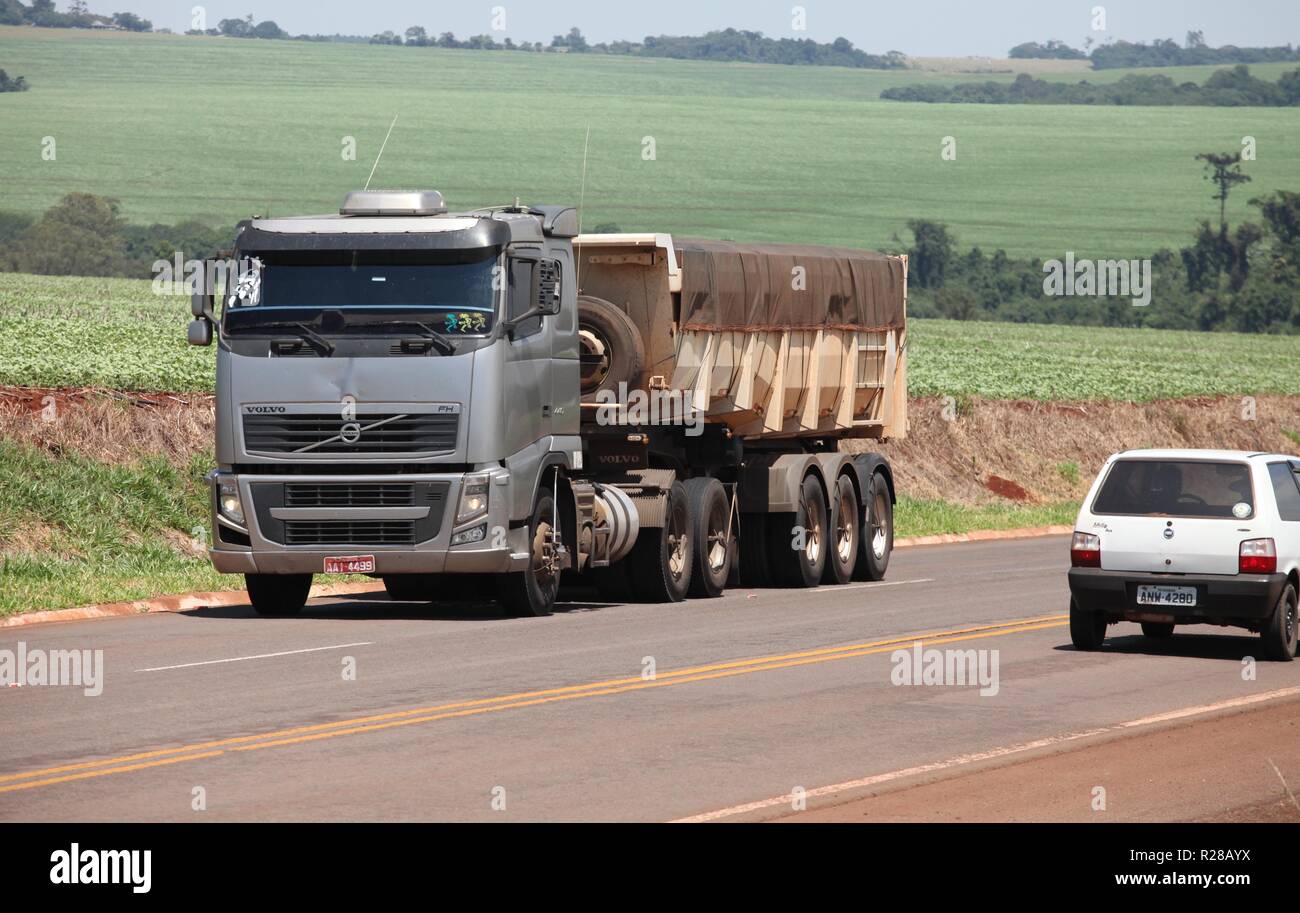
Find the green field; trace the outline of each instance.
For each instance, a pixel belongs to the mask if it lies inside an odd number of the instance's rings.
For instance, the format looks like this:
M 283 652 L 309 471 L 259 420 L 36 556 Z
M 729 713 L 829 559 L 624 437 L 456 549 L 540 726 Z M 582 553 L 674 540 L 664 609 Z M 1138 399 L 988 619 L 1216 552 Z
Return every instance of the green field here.
M 877 99 L 881 88 L 907 83 L 1012 77 L 715 63 L 611 57 L 319 44 L 0 27 L 0 66 L 31 81 L 31 92 L 0 95 L 0 208 L 39 213 L 70 190 L 117 196 L 129 221 L 174 221 L 193 217 L 224 226 L 249 215 L 332 210 L 346 190 L 363 185 L 393 115 L 401 116 L 374 180 L 377 186 L 431 186 L 443 190 L 454 208 L 524 200 L 578 201 L 584 133 L 592 128 L 584 223 L 738 239 L 896 247 L 908 218 L 923 217 L 948 221 L 960 241 L 1021 256 L 1144 256 L 1160 246 L 1187 243 L 1195 220 L 1217 214 L 1194 154 L 1239 148 L 1243 135 L 1256 137 L 1260 157 L 1246 167 L 1255 182 L 1232 197 L 1231 217 L 1244 216 L 1249 196 L 1300 186 L 1300 117 L 1288 109 L 1118 108 L 899 104 Z M 1203 80 L 1210 68 L 1160 69 L 1171 78 Z M 956 137 L 957 161 L 940 161 L 943 137 Z M 357 138 L 356 161 L 342 160 L 343 137 Z M 42 161 L 42 138 L 56 139 L 57 160 Z M 1287 65 L 1262 65 L 1252 72 L 1274 80 Z M 656 160 L 642 160 L 642 139 L 655 138 Z M 1093 81 L 1113 81 L 1129 70 L 1086 74 Z M 1080 73 L 1044 75 L 1074 81 Z
M 1145 401 L 1182 396 L 1221 394 L 1300 393 L 1296 337 L 913 319 L 909 325 L 909 392 L 914 396 L 974 395 L 994 399 Z M 155 296 L 147 280 L 47 277 L 0 273 L 0 384 L 63 387 L 89 386 L 121 389 L 186 392 L 212 390 L 214 350 L 187 347 L 184 336 L 190 308 L 187 296 Z

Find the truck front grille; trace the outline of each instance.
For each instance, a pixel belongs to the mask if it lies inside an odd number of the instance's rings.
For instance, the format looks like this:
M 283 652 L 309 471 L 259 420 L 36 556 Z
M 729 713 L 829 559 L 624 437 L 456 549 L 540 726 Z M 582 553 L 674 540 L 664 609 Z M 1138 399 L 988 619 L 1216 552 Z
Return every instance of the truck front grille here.
M 244 446 L 249 453 L 361 454 L 366 453 L 385 454 L 443 452 L 456 449 L 459 421 L 459 413 L 395 413 L 362 415 L 350 421 L 343 420 L 338 413 L 303 414 L 247 414 L 243 416 Z
M 296 508 L 317 507 L 401 507 L 416 506 L 415 484 L 411 483 L 398 483 L 375 482 L 367 483 L 290 483 L 285 485 L 283 506 Z
M 415 540 L 415 522 L 410 520 L 290 520 L 284 522 L 284 540 L 287 545 L 387 545 L 413 544 Z

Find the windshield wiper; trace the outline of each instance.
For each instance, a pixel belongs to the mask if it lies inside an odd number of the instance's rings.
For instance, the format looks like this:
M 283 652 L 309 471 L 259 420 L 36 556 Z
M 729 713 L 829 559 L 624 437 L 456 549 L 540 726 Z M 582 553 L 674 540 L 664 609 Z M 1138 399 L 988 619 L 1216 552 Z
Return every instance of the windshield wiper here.
M 267 329 L 290 329 L 299 331 L 295 334 L 299 340 L 309 344 L 328 355 L 332 355 L 335 350 L 335 345 L 306 325 L 298 322 L 267 322 L 253 325 L 248 328 L 249 332 Z M 273 345 L 276 340 L 272 340 Z
M 359 326 L 410 326 L 417 327 L 424 332 L 419 334 L 419 338 L 438 350 L 443 355 L 451 355 L 456 353 L 458 349 L 456 345 L 439 334 L 427 325 L 417 320 L 402 319 L 395 320 L 367 322 L 363 324 L 353 324 Z

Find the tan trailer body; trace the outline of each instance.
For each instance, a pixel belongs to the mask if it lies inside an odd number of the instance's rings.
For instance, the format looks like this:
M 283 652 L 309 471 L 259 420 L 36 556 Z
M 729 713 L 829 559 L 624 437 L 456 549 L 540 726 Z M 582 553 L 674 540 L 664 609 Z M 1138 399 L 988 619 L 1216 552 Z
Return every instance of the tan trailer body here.
M 646 355 L 643 375 L 628 382 L 629 389 L 670 391 L 683 397 L 711 421 L 725 424 L 744 437 L 904 437 L 907 429 L 906 373 L 907 359 L 906 304 L 907 258 L 843 248 L 748 244 L 675 239 L 665 234 L 588 234 L 575 238 L 579 293 L 606 300 L 627 314 L 641 335 Z

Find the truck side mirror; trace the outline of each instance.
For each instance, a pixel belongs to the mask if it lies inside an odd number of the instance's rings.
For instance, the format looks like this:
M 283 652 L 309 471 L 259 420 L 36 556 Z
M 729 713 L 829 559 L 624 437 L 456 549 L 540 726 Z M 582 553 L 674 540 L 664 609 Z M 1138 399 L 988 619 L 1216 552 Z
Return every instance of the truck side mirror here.
M 187 340 L 190 345 L 197 346 L 210 346 L 213 339 L 213 323 L 205 317 L 201 317 L 190 322 L 188 326 Z

